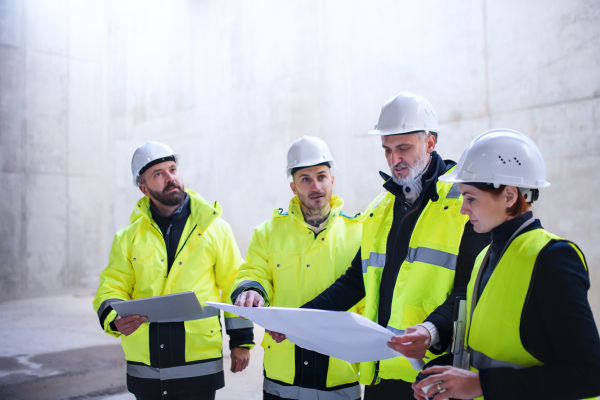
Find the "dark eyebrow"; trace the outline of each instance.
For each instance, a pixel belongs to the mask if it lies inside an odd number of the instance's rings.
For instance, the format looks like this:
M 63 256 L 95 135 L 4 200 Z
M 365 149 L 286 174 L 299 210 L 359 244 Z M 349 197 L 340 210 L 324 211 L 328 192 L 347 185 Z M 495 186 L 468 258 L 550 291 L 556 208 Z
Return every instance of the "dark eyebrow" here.
M 475 196 L 473 194 L 468 192 L 469 191 L 466 191 L 462 193 L 463 196 L 468 195 L 466 194 L 473 196 Z

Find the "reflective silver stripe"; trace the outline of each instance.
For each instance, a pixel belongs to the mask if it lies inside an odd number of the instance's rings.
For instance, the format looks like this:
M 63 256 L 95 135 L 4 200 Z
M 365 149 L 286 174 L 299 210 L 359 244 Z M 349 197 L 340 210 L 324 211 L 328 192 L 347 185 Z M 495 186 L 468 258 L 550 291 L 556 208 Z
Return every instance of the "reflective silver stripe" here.
M 362 263 L 362 269 L 363 273 L 366 273 L 367 271 L 368 266 L 376 267 L 380 267 L 383 268 L 385 264 L 386 258 L 386 254 L 384 253 L 377 253 L 371 252 L 368 260 L 363 258 Z
M 478 370 L 492 368 L 510 367 L 514 369 L 520 369 L 525 367 L 520 365 L 494 359 L 487 356 L 483 353 L 475 350 L 471 348 L 469 350 L 470 358 L 470 362 L 472 366 Z
M 401 330 L 394 328 L 388 325 L 386 329 L 398 336 L 404 335 L 405 331 L 406 330 Z
M 377 197 L 372 208 L 370 209 L 372 210 L 378 207 L 378 206 L 383 199 L 385 195 L 388 192 L 383 192 Z
M 208 375 L 214 374 L 223 371 L 223 359 L 216 360 L 204 363 L 187 365 L 168 368 L 155 368 L 144 365 L 127 364 L 127 374 L 134 377 L 149 379 L 156 379 L 165 380 L 185 378 Z
M 318 400 L 355 400 L 362 396 L 360 386 L 358 383 L 354 386 L 349 387 L 337 390 L 325 391 L 315 389 L 305 388 L 297 386 L 287 386 L 281 385 L 267 379 L 264 379 L 263 390 L 272 395 L 287 399 Z
M 122 299 L 111 298 L 104 301 L 100 306 L 97 312 L 98 317 L 101 318 L 101 317 L 103 313 L 110 304 L 116 302 L 125 301 Z
M 447 199 L 454 199 L 459 198 L 461 194 L 460 191 L 459 187 L 457 183 L 453 183 L 447 195 L 446 196 Z
M 233 318 L 225 318 L 225 325 L 227 330 L 239 329 L 246 328 L 253 328 L 253 324 L 250 320 L 244 319 L 240 317 L 235 317 Z
M 159 323 L 172 322 L 181 322 L 186 321 L 203 319 L 218 316 L 220 315 L 220 310 L 211 306 L 203 306 L 204 313 L 185 317 L 182 317 L 159 321 Z
M 438 250 L 422 247 L 416 248 L 409 248 L 406 260 L 411 263 L 416 261 L 439 266 L 448 269 L 455 271 L 457 262 L 457 255 Z

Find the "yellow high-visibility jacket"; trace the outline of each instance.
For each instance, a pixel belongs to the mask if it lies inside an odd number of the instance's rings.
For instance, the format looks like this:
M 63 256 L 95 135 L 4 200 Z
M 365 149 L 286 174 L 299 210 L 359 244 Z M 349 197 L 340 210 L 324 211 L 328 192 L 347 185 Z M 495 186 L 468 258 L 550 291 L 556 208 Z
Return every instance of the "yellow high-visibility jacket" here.
M 254 231 L 246 257 L 234 285 L 233 297 L 246 290 L 253 289 L 261 292 L 267 305 L 285 307 L 299 307 L 318 295 L 332 284 L 346 271 L 360 246 L 361 228 L 360 218 L 348 216 L 341 212 L 343 204 L 341 197 L 333 196 L 331 200 L 331 210 L 326 228 L 317 234 L 305 223 L 298 197 L 294 197 L 289 203 L 289 211 L 275 210 L 271 219 L 258 226 Z M 265 350 L 264 363 L 265 374 L 264 389 L 267 393 L 284 398 L 355 399 L 361 396 L 358 381 L 358 365 L 305 350 L 286 340 L 278 344 L 266 333 L 262 345 Z M 349 311 L 357 311 L 360 304 Z
M 174 261 L 169 272 L 166 246 L 160 229 L 152 217 L 149 197 L 144 197 L 135 205 L 130 224 L 115 235 L 108 265 L 100 276 L 100 283 L 93 304 L 105 332 L 120 338 L 127 362 L 128 389 L 133 393 L 164 394 L 223 388 L 222 336 L 219 310 L 205 305 L 206 301 L 229 301 L 231 287 L 243 261 L 229 225 L 220 218 L 221 208 L 217 203 L 211 204 L 195 192 L 186 190 L 190 198 L 190 213 L 181 236 Z M 135 332 L 128 336 L 121 335 L 112 323 L 118 315 L 110 306 L 111 302 L 178 293 L 193 290 L 206 311 L 192 320 L 181 319 L 158 323 L 144 323 Z M 225 312 L 226 330 L 252 328 L 251 322 Z M 251 347 L 251 338 L 246 347 Z
M 403 334 L 406 328 L 421 323 L 439 306 L 444 302 L 453 289 L 456 264 L 461 240 L 468 217 L 460 213 L 463 199 L 457 185 L 437 181 L 436 185 L 439 198 L 436 202 L 428 202 L 418 219 L 411 235 L 407 257 L 402 264 L 394 288 L 390 317 L 387 329 L 399 335 Z M 387 240 L 392 225 L 395 196 L 388 191 L 374 199 L 365 213 L 361 246 L 361 254 L 366 297 L 365 310 L 365 317 L 377 322 L 379 313 L 380 285 L 386 260 Z M 360 382 L 366 384 L 380 383 L 380 379 L 399 379 L 413 383 L 418 373 L 403 356 L 376 362 L 365 362 L 360 364 Z M 429 359 L 438 357 L 432 353 L 426 352 Z

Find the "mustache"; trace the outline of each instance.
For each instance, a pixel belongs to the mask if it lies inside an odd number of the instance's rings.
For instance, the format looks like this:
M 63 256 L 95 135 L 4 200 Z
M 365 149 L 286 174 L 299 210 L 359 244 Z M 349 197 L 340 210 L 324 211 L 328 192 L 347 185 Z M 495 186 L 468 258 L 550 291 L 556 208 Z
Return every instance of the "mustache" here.
M 164 192 L 166 193 L 166 191 L 174 187 L 179 189 L 180 190 L 181 190 L 181 186 L 178 183 L 174 182 L 169 182 L 163 191 Z
M 392 169 L 397 169 L 397 170 L 405 168 L 410 168 L 410 166 L 402 163 L 401 162 L 397 164 L 393 166 L 392 165 Z

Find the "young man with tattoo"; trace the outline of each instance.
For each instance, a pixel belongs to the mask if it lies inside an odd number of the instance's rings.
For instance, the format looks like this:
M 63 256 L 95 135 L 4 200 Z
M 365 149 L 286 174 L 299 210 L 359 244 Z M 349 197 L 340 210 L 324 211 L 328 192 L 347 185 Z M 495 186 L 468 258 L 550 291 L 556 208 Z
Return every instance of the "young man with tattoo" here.
M 332 194 L 334 179 L 330 169 L 335 167 L 335 163 L 326 144 L 320 138 L 304 136 L 292 144 L 288 152 L 287 176 L 294 178 L 290 185 L 295 197 L 290 201 L 288 213 L 280 209 L 274 211 L 273 217 L 256 228 L 252 237 L 244 264 L 240 269 L 231 297 L 237 306 L 266 306 L 299 307 L 319 294 L 343 274 L 360 246 L 361 224 L 356 217 L 350 217 L 342 212 L 343 200 Z M 277 343 L 271 335 L 265 335 L 262 345 L 265 350 L 263 399 L 321 399 L 354 400 L 362 397 L 358 382 L 358 366 L 299 347 L 286 340 Z M 357 311 L 363 307 L 360 302 L 350 310 Z

